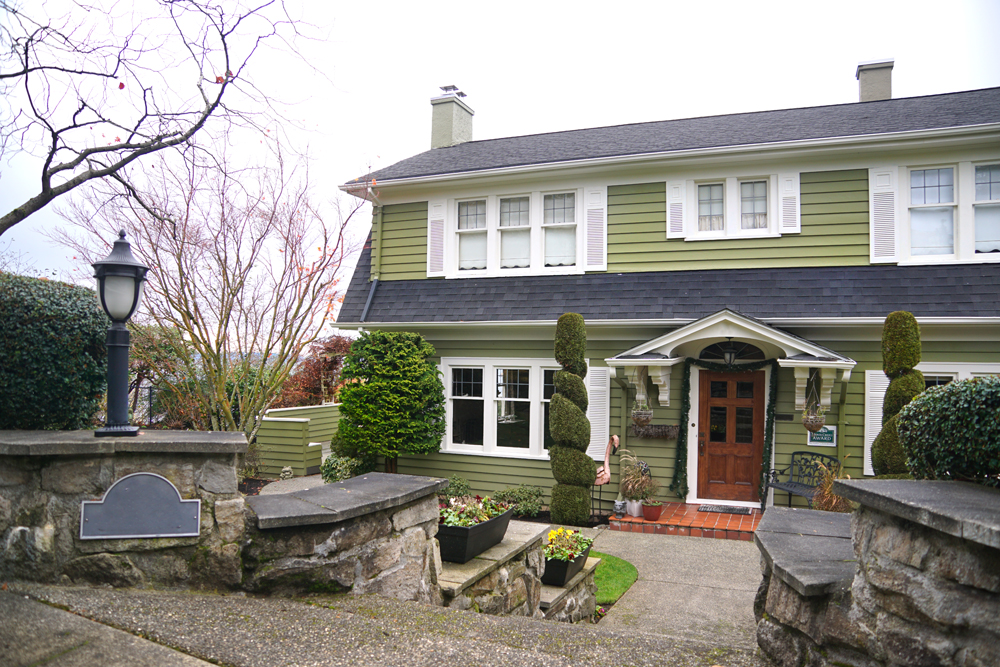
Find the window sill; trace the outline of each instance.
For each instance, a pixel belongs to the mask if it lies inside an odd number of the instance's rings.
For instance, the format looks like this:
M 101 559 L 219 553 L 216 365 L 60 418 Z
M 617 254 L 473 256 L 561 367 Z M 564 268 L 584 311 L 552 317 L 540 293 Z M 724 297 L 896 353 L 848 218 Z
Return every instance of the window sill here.
M 444 276 L 447 279 L 481 278 L 536 276 L 563 275 L 580 275 L 585 273 L 585 268 L 578 265 L 566 267 L 548 267 L 541 269 L 526 268 L 494 270 L 472 270 L 462 271 Z
M 766 238 L 780 238 L 783 234 L 776 232 L 769 232 L 758 234 L 718 235 L 690 235 L 683 238 L 684 242 L 707 241 L 732 240 L 740 240 Z
M 897 262 L 901 266 L 936 265 L 949 264 L 979 264 L 1000 262 L 1000 253 L 985 253 L 965 258 L 957 258 L 953 255 L 938 256 L 934 259 L 916 258 L 913 257 Z
M 442 448 L 438 453 L 445 454 L 449 454 L 473 456 L 493 458 L 505 458 L 522 460 L 549 461 L 548 451 L 541 455 L 533 454 L 495 451 L 490 452 L 482 451 L 454 450 Z

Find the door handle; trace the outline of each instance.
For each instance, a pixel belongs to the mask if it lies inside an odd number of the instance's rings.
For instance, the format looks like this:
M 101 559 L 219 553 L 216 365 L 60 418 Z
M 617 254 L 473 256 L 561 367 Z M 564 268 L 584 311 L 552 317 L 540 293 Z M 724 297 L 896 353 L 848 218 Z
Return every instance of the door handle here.
M 699 456 L 704 456 L 705 446 L 705 441 L 703 440 L 699 440 Z

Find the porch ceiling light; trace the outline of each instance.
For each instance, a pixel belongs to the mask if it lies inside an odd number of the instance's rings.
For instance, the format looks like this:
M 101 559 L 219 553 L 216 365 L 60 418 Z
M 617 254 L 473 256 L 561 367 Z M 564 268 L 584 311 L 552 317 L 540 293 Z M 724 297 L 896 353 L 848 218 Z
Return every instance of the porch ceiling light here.
M 738 355 L 738 351 L 733 344 L 731 337 L 727 337 L 727 344 L 723 352 L 724 363 L 729 367 L 733 365 Z
M 108 359 L 107 377 L 108 381 L 106 425 L 95 432 L 95 436 L 136 436 L 139 429 L 128 424 L 128 361 L 130 341 L 126 323 L 136 309 L 142 297 L 143 285 L 148 268 L 133 257 L 129 244 L 125 239 L 125 232 L 121 230 L 110 254 L 105 259 L 92 264 L 98 284 L 98 297 L 102 307 L 112 321 L 107 337 Z

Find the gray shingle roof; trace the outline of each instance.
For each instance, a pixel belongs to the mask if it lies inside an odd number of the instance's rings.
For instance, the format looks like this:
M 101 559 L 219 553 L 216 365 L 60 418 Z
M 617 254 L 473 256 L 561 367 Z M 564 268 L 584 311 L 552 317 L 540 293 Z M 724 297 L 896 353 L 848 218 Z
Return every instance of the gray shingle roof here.
M 710 148 L 958 127 L 1000 122 L 1000 87 L 972 91 L 870 102 L 694 118 L 614 126 L 469 142 L 451 147 L 432 149 L 375 172 L 368 177 L 381 181 L 606 157 L 616 157 Z
M 379 282 L 365 323 L 532 321 L 553 321 L 566 312 L 578 312 L 588 320 L 669 319 L 697 319 L 726 308 L 763 320 L 782 318 L 883 317 L 893 310 L 908 310 L 918 317 L 1000 317 L 1000 263 L 929 266 L 876 266 L 797 268 L 760 270 L 740 269 L 530 277 L 410 280 Z M 338 319 L 342 323 L 358 323 L 369 294 L 370 249 L 363 250 Z

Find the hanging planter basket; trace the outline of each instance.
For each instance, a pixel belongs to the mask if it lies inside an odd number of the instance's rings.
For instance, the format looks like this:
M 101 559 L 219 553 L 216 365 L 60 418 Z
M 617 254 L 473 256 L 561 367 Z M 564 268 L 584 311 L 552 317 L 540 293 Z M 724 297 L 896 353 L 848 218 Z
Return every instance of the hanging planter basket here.
M 824 415 L 804 414 L 802 420 L 803 426 L 810 432 L 814 433 L 819 431 L 824 427 L 826 419 Z
M 633 409 L 631 413 L 631 417 L 634 424 L 638 426 L 646 426 L 651 423 L 653 416 L 653 410 Z

